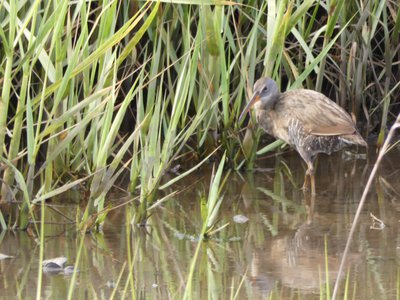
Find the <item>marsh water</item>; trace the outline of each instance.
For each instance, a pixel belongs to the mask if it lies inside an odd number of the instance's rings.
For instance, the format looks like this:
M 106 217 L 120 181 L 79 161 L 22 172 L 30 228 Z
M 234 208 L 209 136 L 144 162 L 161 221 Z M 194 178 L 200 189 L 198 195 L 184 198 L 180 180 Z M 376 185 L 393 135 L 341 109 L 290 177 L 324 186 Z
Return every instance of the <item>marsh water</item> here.
M 304 174 L 304 166 L 297 154 L 292 151 L 280 156 L 261 159 L 254 172 L 230 174 L 224 188 L 222 205 L 220 209 L 218 225 L 229 225 L 202 243 L 189 293 L 195 299 L 268 299 L 317 299 L 327 294 L 331 294 L 350 227 L 364 188 L 376 157 L 373 149 L 368 155 L 357 155 L 344 151 L 331 156 L 319 156 L 316 179 L 317 193 L 315 200 L 300 190 Z M 82 208 L 77 207 L 82 193 L 78 190 L 71 191 L 47 204 L 46 216 L 44 259 L 63 256 L 67 257 L 67 265 L 74 265 L 79 269 L 73 299 L 119 299 L 135 295 L 137 299 L 181 299 L 187 287 L 188 276 L 198 242 L 198 236 L 202 226 L 200 199 L 207 196 L 212 170 L 209 166 L 186 178 L 164 193 L 180 192 L 152 210 L 146 227 L 139 227 L 130 224 L 135 210 L 131 204 L 109 212 L 101 233 L 77 234 L 73 223 Z M 395 299 L 399 292 L 400 237 L 399 232 L 400 197 L 400 149 L 394 149 L 385 157 L 361 215 L 340 282 L 339 300 L 346 294 L 352 299 Z M 0 232 L 0 252 L 14 257 L 0 260 L 0 299 L 32 299 L 36 297 L 39 266 L 39 247 L 35 237 L 26 232 Z M 57 274 L 43 274 L 41 298 L 46 299 L 66 299 L 72 275 L 61 272 Z M 112 207 L 129 200 L 122 191 L 116 190 L 108 196 L 108 202 Z

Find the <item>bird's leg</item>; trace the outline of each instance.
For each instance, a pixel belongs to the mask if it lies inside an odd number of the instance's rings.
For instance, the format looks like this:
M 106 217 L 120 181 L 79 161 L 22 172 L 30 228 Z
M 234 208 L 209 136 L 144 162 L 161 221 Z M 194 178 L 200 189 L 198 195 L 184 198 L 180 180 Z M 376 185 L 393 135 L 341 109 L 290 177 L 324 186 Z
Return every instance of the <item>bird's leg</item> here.
M 315 173 L 314 169 L 313 162 L 307 162 L 308 168 L 308 170 L 307 170 L 309 174 L 311 183 L 311 194 L 314 195 L 316 194 L 315 183 Z
M 308 169 L 305 174 L 304 180 L 303 187 L 302 186 L 303 191 L 307 191 L 308 190 L 309 182 L 309 178 Z
M 315 180 L 314 172 L 312 172 L 311 176 L 310 174 L 311 180 L 311 193 L 312 195 L 316 195 Z
M 311 184 L 311 191 L 312 195 L 316 195 L 315 182 L 313 162 L 311 161 L 307 161 L 307 164 L 308 168 L 305 175 L 305 181 L 304 179 L 303 189 L 304 191 L 308 191 L 309 184 L 310 186 Z
M 307 214 L 307 224 L 311 224 L 313 220 L 313 216 L 315 203 L 315 196 L 314 194 L 304 193 L 304 201 Z

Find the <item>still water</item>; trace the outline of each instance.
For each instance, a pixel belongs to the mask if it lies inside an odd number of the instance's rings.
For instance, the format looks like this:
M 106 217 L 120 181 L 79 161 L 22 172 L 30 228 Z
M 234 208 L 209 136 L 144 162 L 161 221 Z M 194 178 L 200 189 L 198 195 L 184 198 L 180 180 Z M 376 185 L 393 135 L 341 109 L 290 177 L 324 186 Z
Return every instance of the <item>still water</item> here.
M 332 292 L 349 230 L 366 182 L 376 157 L 373 150 L 366 156 L 341 152 L 329 157 L 321 155 L 318 161 L 316 178 L 317 194 L 314 200 L 300 190 L 305 170 L 298 155 L 292 151 L 278 157 L 261 158 L 257 171 L 249 173 L 231 173 L 225 186 L 218 225 L 230 224 L 202 244 L 190 290 L 193 299 L 281 299 L 319 299 Z M 81 235 L 75 232 L 75 226 L 70 224 L 76 219 L 80 194 L 77 190 L 67 193 L 50 203 L 45 215 L 47 220 L 44 258 L 67 257 L 67 264 L 79 267 L 73 299 L 119 299 L 123 298 L 150 299 L 181 299 L 184 294 L 201 227 L 200 199 L 207 196 L 212 168 L 204 168 L 165 192 L 182 191 L 153 210 L 147 227 L 141 228 L 129 225 L 135 210 L 130 204 L 109 213 L 102 233 Z M 339 299 L 347 292 L 348 299 L 396 299 L 400 286 L 399 259 L 400 250 L 399 227 L 400 195 L 400 149 L 395 149 L 386 156 L 360 218 L 341 280 Z M 0 237 L 0 253 L 15 257 L 0 261 L 0 299 L 32 299 L 37 296 L 39 248 L 37 241 L 26 232 L 1 232 Z M 72 275 L 60 274 L 44 274 L 41 298 L 46 299 L 66 299 Z M 110 194 L 108 201 L 114 206 L 128 200 L 120 190 Z M 374 222 L 372 215 L 381 220 L 385 225 Z M 78 251 L 80 243 L 83 243 L 82 252 Z

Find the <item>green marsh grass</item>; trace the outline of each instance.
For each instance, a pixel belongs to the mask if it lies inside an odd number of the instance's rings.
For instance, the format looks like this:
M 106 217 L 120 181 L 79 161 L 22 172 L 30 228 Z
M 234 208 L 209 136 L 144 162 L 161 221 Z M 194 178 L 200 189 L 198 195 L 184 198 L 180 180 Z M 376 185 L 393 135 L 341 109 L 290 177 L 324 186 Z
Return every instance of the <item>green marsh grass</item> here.
M 217 228 L 216 227 L 220 208 L 224 197 L 220 194 L 225 180 L 229 174 L 227 174 L 223 178 L 223 170 L 225 162 L 225 154 L 224 154 L 216 172 L 213 170 L 207 202 L 205 199 L 201 199 L 201 210 L 202 225 L 196 249 L 192 259 L 190 262 L 190 267 L 187 278 L 183 299 L 192 299 L 192 287 L 194 274 L 196 267 L 199 263 L 198 260 L 201 250 L 203 250 L 203 256 L 207 250 L 207 245 L 204 244 L 212 235 L 221 230 L 229 224 L 227 223 Z M 212 277 L 214 273 L 210 270 L 211 266 L 207 264 L 208 283 L 214 285 L 215 283 Z M 217 290 L 212 286 L 209 289 L 210 292 Z M 209 262 L 208 258 L 207 262 Z

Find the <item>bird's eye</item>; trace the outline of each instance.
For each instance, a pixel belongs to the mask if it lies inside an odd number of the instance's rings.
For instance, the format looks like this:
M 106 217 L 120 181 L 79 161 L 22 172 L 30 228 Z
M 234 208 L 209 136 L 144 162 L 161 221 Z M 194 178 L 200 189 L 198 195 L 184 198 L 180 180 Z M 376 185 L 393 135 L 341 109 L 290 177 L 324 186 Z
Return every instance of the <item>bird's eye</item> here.
M 263 87 L 262 92 L 263 93 L 269 92 L 268 91 L 268 86 L 264 86 L 266 87 Z

